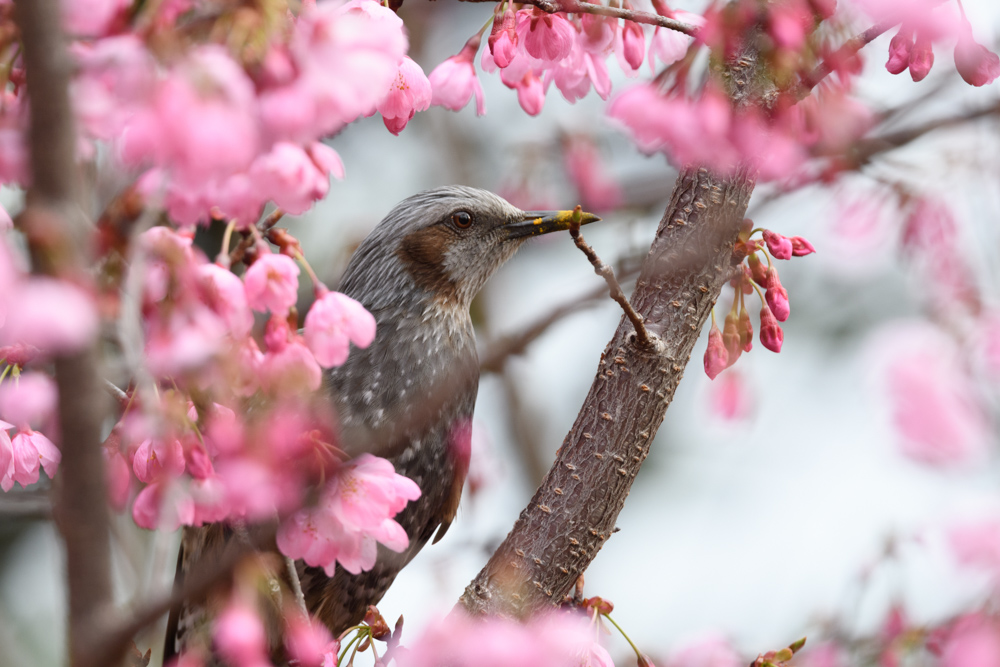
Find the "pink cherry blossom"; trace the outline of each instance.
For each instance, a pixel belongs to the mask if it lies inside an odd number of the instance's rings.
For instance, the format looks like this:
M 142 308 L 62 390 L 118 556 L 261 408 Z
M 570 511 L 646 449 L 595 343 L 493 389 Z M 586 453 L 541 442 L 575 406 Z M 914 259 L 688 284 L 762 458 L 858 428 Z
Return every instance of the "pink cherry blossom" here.
M 766 290 L 765 295 L 767 303 L 774 316 L 778 321 L 783 322 L 787 320 L 790 314 L 790 309 L 787 291 L 781 284 L 777 271 L 773 266 L 767 270 L 765 282 L 765 286 Z
M 261 255 L 247 270 L 244 276 L 244 284 L 248 302 L 251 308 L 259 312 L 269 311 L 276 315 L 284 315 L 297 301 L 299 266 L 289 257 L 281 254 L 267 253 Z
M 7 300 L 7 317 L 0 329 L 0 345 L 22 344 L 34 347 L 48 355 L 73 352 L 87 346 L 96 337 L 98 326 L 98 316 L 92 298 L 80 288 L 72 284 L 58 279 L 43 277 L 32 277 L 19 284 Z
M 20 483 L 22 487 L 26 487 L 38 481 L 40 468 L 44 469 L 46 473 L 50 478 L 54 477 L 61 459 L 61 453 L 49 439 L 40 433 L 28 429 L 20 431 L 11 441 L 12 459 L 8 465 L 6 473 L 0 481 L 0 488 L 6 491 L 12 487 L 14 482 Z M 0 421 L 0 429 L 5 424 Z
M 975 41 L 969 24 L 964 22 L 960 31 L 954 52 L 955 65 L 959 73 L 966 82 L 974 86 L 983 86 L 993 82 L 1000 76 L 1000 57 Z
M 539 10 L 524 10 L 518 11 L 517 18 L 518 33 L 521 37 L 525 51 L 534 58 L 544 61 L 555 62 L 563 59 L 569 54 L 576 37 L 576 29 L 562 14 L 547 14 Z
M 162 477 L 171 478 L 179 475 L 185 470 L 184 449 L 180 441 L 175 438 L 151 438 L 143 441 L 139 446 L 134 455 L 132 465 L 135 476 L 142 482 L 153 482 Z
M 127 504 L 131 483 L 131 473 L 127 462 L 121 452 L 116 449 L 112 450 L 106 447 L 102 450 L 105 462 L 106 477 L 108 481 L 108 497 L 111 504 L 117 511 L 122 511 Z
M 607 650 L 597 642 L 592 642 L 583 653 L 580 667 L 615 667 L 613 660 Z
M 375 337 L 376 325 L 375 319 L 360 303 L 338 292 L 327 291 L 315 301 L 306 316 L 304 324 L 304 336 L 306 344 L 321 365 L 327 368 L 342 365 L 347 358 L 350 342 L 365 349 Z
M 713 381 L 728 365 L 728 355 L 726 347 L 723 341 L 722 333 L 713 321 L 710 331 L 704 359 L 704 369 L 709 378 Z
M 270 667 L 271 663 L 267 658 L 267 638 L 264 626 L 257 611 L 242 601 L 235 600 L 228 605 L 216 619 L 213 630 L 214 645 L 220 654 L 229 664 L 244 667 Z
M 474 59 L 480 44 L 480 38 L 478 34 L 470 38 L 459 54 L 444 61 L 431 72 L 429 79 L 432 89 L 431 104 L 441 106 L 453 111 L 457 111 L 464 107 L 474 95 L 476 100 L 476 114 L 481 117 L 486 111 L 483 91 L 475 70 Z
M 11 439 L 7 431 L 15 426 L 0 420 L 0 487 L 4 491 L 8 491 L 13 485 L 13 447 Z
M 404 57 L 400 63 L 397 76 L 389 88 L 388 94 L 377 106 L 378 111 L 382 114 L 385 125 L 394 135 L 398 135 L 418 111 L 423 111 L 430 107 L 432 96 L 431 83 L 418 64 L 408 57 Z
M 948 536 L 951 548 L 956 558 L 962 565 L 978 567 L 989 570 L 996 576 L 1000 576 L 1000 516 L 970 521 L 958 522 L 949 529 Z
M 37 426 L 49 422 L 54 415 L 57 399 L 57 391 L 54 381 L 46 374 L 34 371 L 21 374 L 16 380 L 9 379 L 0 384 L 0 417 L 20 426 L 33 425 Z
M 792 255 L 796 257 L 804 256 L 815 253 L 815 249 L 811 243 L 802 237 L 796 236 L 790 238 L 793 250 Z
M 910 25 L 904 24 L 893 37 L 889 46 L 889 58 L 885 66 L 887 70 L 892 74 L 899 74 L 906 70 L 909 66 L 911 54 L 913 47 L 913 31 Z
M 642 26 L 632 21 L 624 21 L 619 35 L 620 45 L 620 56 L 632 71 L 636 71 L 640 68 L 643 61 L 645 50 L 645 44 Z M 618 48 L 618 42 L 616 42 L 616 48 Z
M 735 368 L 723 374 L 717 380 L 711 384 L 709 396 L 709 408 L 714 416 L 724 421 L 731 422 L 743 420 L 749 416 L 753 405 L 753 397 L 747 386 L 747 382 L 744 376 Z
M 326 196 L 330 186 L 329 172 L 316 163 L 307 152 L 297 145 L 285 142 L 280 142 L 275 144 L 269 152 L 257 158 L 249 170 L 250 181 L 260 197 L 274 201 L 277 206 L 288 213 L 298 215 L 306 212 L 314 202 Z
M 28 151 L 26 142 L 27 124 L 27 104 L 23 102 L 23 96 L 18 96 L 8 90 L 2 90 L 0 94 L 0 182 L 28 185 L 30 180 Z
M 957 620 L 948 635 L 941 652 L 941 667 L 992 667 L 1000 663 L 1000 633 L 989 617 L 976 613 L 961 617 Z
M 401 552 L 409 543 L 407 535 L 400 525 L 392 519 L 408 502 L 420 497 L 420 489 L 413 481 L 395 473 L 392 463 L 369 454 L 364 454 L 344 466 L 324 488 L 321 499 L 315 508 L 298 512 L 281 526 L 277 539 L 279 548 L 288 557 L 304 559 L 309 565 L 323 568 L 332 577 L 337 562 L 352 575 L 370 569 L 375 563 L 377 541 L 395 552 Z
M 535 76 L 534 72 L 529 71 L 519 83 L 515 86 L 517 93 L 519 103 L 524 111 L 531 116 L 535 116 L 540 113 L 544 104 L 545 95 L 545 91 L 541 81 Z
M 292 331 L 283 317 L 272 316 L 266 325 L 265 336 L 268 351 L 261 360 L 257 368 L 262 386 L 273 393 L 313 391 L 319 388 L 322 381 L 322 371 L 313 352 L 306 345 L 302 337 Z M 329 353 L 329 350 L 320 346 L 323 353 Z
M 927 76 L 933 65 L 934 59 L 931 40 L 925 32 L 918 32 L 913 46 L 910 51 L 909 67 L 912 80 L 917 83 L 922 80 Z
M 665 67 L 673 64 L 684 57 L 693 40 L 693 38 L 677 31 L 656 27 L 650 42 L 648 57 L 648 63 L 651 71 L 656 72 L 656 60 L 660 61 L 661 65 Z M 678 18 L 690 23 L 690 19 Z M 677 12 L 681 14 L 688 14 L 685 12 Z
M 243 282 L 229 270 L 215 264 L 206 263 L 198 266 L 197 271 L 204 292 L 205 302 L 222 318 L 233 337 L 239 339 L 249 334 L 253 324 L 253 316 L 249 307 Z

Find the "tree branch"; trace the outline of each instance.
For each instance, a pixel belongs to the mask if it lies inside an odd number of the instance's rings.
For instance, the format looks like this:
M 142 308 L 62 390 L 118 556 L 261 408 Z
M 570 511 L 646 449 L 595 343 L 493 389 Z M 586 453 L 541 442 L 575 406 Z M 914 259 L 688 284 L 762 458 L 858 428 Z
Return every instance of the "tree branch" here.
M 34 271 L 89 284 L 89 226 L 80 214 L 77 204 L 78 176 L 75 159 L 75 139 L 68 93 L 70 65 L 60 30 L 60 8 L 57 0 L 17 0 L 16 15 L 21 30 L 30 106 L 30 144 L 32 184 L 27 196 L 27 208 L 17 222 L 27 238 Z M 69 662 L 76 667 L 98 666 L 85 660 L 95 632 L 114 613 L 110 569 L 109 516 L 105 497 L 104 466 L 100 451 L 100 426 L 106 406 L 97 368 L 96 347 L 60 357 L 55 359 L 55 376 L 58 389 L 62 461 L 55 489 L 54 514 L 66 547 L 67 584 L 69 600 Z M 116 663 L 123 654 L 118 654 L 100 665 Z
M 796 98 L 800 100 L 805 98 L 811 91 L 816 86 L 827 76 L 832 73 L 836 66 L 853 56 L 865 46 L 900 22 L 896 20 L 887 20 L 870 27 L 860 34 L 849 40 L 838 49 L 828 56 L 807 75 L 801 81 L 795 91 Z
M 534 6 L 548 13 L 557 13 L 562 12 L 579 14 L 586 13 L 618 18 L 644 24 L 652 25 L 676 31 L 691 36 L 696 36 L 698 31 L 697 27 L 674 19 L 643 11 L 606 6 L 573 0 L 523 0 L 521 4 Z M 496 2 L 496 0 L 460 0 L 467 2 Z

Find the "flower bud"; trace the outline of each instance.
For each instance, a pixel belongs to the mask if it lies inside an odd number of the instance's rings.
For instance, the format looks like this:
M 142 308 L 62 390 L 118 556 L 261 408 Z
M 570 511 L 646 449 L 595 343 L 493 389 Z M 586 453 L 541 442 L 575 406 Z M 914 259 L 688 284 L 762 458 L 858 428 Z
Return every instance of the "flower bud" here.
M 793 251 L 793 246 L 791 240 L 784 236 L 773 232 L 769 230 L 763 230 L 763 237 L 766 244 L 771 255 L 777 259 L 787 260 L 791 258 Z
M 776 353 L 780 352 L 783 341 L 783 332 L 768 306 L 764 305 L 760 312 L 761 329 L 760 334 L 760 340 L 763 346 Z
M 934 56 L 931 41 L 925 32 L 918 34 L 913 47 L 910 52 L 909 65 L 912 81 L 918 82 L 924 79 L 930 71 L 934 61 Z
M 776 269 L 772 267 L 767 271 L 766 290 L 765 296 L 769 307 L 778 321 L 786 321 L 790 313 L 790 308 L 787 291 L 783 287 L 780 282 Z
M 793 250 L 791 255 L 798 257 L 814 253 L 815 249 L 810 242 L 799 236 L 795 236 L 790 238 Z
M 911 53 L 913 46 L 913 30 L 908 26 L 904 24 L 892 39 L 889 46 L 889 58 L 885 66 L 887 70 L 892 74 L 899 74 L 906 70 L 909 66 Z
M 728 355 L 721 331 L 718 328 L 713 321 L 704 358 L 704 367 L 707 375 L 713 380 L 728 366 Z
M 954 57 L 956 68 L 963 79 L 972 86 L 981 86 L 991 83 L 1000 75 L 1000 58 L 985 47 L 974 41 L 971 32 L 971 26 L 965 23 L 963 34 L 960 35 L 954 51 Z
M 739 327 L 738 316 L 736 312 L 730 312 L 727 316 L 724 324 L 723 333 L 723 340 L 727 354 L 727 365 L 732 366 L 737 360 L 742 352 L 742 338 L 739 331 Z
M 753 326 L 748 311 L 742 308 L 739 315 L 738 329 L 741 339 L 743 351 L 748 352 L 752 349 L 753 341 Z
M 751 254 L 748 259 L 748 264 L 751 277 L 755 283 L 763 287 L 766 287 L 767 277 L 767 269 L 756 254 Z

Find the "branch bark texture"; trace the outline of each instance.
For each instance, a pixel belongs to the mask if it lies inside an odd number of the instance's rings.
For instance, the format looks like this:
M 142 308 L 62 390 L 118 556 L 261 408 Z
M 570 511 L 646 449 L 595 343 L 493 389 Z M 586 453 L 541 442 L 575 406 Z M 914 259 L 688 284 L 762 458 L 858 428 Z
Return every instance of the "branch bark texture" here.
M 100 450 L 100 426 L 106 402 L 98 376 L 96 352 L 93 348 L 55 358 L 55 373 L 58 390 L 62 461 L 55 489 L 54 515 L 65 544 L 69 607 L 69 653 L 72 666 L 109 665 L 113 660 L 94 661 L 89 648 L 113 610 L 110 564 L 109 517 L 106 501 L 103 462 Z M 28 192 L 27 207 L 17 223 L 26 234 L 35 272 L 88 283 L 89 258 L 88 229 L 77 204 L 78 176 L 75 159 L 75 139 L 68 89 L 70 65 L 60 28 L 60 10 L 58 0 L 19 0 L 15 8 L 22 35 L 30 109 L 30 144 L 32 185 Z
M 565 439 L 554 464 L 514 528 L 464 594 L 460 602 L 472 613 L 523 616 L 563 600 L 611 534 L 632 484 L 677 387 L 698 336 L 721 289 L 730 277 L 732 251 L 753 187 L 753 180 L 747 173 L 721 180 L 702 168 L 682 171 L 637 283 L 632 302 L 656 338 L 652 347 L 636 345 L 634 327 L 624 316 L 601 358 L 596 378 L 573 427 Z

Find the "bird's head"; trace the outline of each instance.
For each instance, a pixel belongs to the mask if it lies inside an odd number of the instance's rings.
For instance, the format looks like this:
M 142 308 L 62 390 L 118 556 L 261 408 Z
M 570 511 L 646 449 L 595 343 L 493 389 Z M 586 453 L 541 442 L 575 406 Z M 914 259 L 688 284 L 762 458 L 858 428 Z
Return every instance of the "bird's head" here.
M 528 237 L 571 228 L 574 211 L 522 211 L 491 192 L 465 186 L 448 186 L 419 193 L 399 203 L 362 243 L 352 260 L 342 288 L 349 293 L 362 290 L 371 298 L 375 290 L 393 287 L 386 282 L 406 281 L 440 304 L 467 309 L 473 298 L 497 269 L 505 263 Z M 579 224 L 587 224 L 600 219 L 588 212 L 578 216 Z

